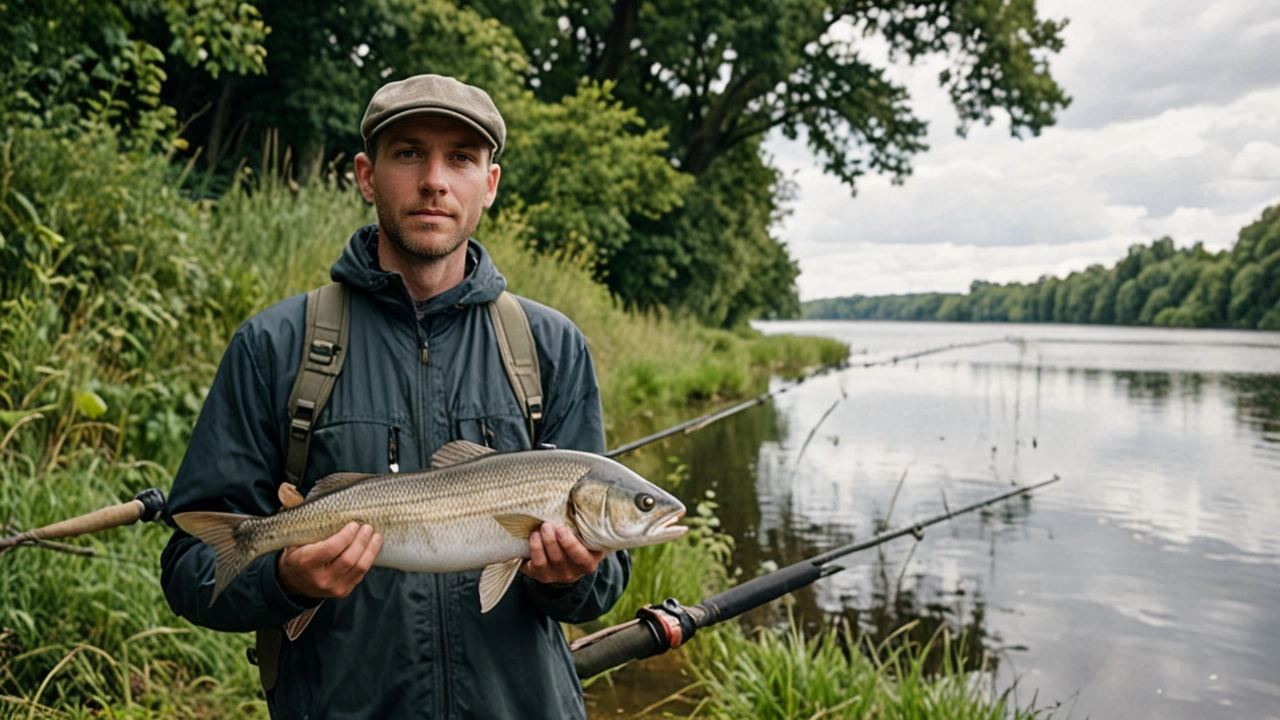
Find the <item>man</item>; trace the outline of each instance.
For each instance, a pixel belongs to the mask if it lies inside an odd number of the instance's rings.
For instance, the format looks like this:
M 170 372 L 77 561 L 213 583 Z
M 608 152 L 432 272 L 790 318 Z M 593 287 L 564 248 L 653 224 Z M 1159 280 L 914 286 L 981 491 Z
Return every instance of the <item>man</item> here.
M 383 473 L 427 467 L 432 453 L 449 441 L 462 438 L 502 450 L 528 449 L 533 441 L 502 364 L 486 304 L 504 290 L 505 282 L 482 247 L 469 238 L 497 192 L 506 125 L 486 92 L 449 78 L 427 75 L 389 84 L 375 94 L 360 125 L 367 149 L 354 160 L 361 192 L 376 207 L 378 223 L 355 231 L 331 275 L 352 289 L 350 335 L 344 368 L 313 430 L 302 492 L 330 472 Z M 585 718 L 580 686 L 558 623 L 594 620 L 616 602 L 630 576 L 628 556 L 589 551 L 569 531 L 546 524 L 531 536 L 524 574 L 492 611 L 479 614 L 478 571 L 446 574 L 409 573 L 373 566 L 382 539 L 371 527 L 352 524 L 327 540 L 259 557 L 210 607 L 215 555 L 203 542 L 177 531 L 162 556 L 162 583 L 173 611 L 200 625 L 234 633 L 276 628 L 323 601 L 308 628 L 279 652 L 279 682 L 267 697 L 275 718 Z M 306 297 L 299 295 L 248 320 L 233 337 L 213 382 L 170 496 L 169 511 L 216 510 L 261 515 L 277 512 L 288 438 L 288 400 L 303 352 Z M 604 451 L 600 400 L 590 357 L 581 333 L 561 313 L 521 298 L 536 342 L 545 399 L 536 442 L 595 452 Z

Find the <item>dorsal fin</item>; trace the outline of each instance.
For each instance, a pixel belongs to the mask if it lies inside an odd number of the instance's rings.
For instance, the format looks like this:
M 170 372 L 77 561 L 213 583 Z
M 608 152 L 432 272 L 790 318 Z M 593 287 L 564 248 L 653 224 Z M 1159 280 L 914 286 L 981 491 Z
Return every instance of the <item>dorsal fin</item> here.
M 496 452 L 492 449 L 464 440 L 456 440 L 445 445 L 432 456 L 431 465 L 433 469 L 445 467 L 465 462 Z
M 368 474 L 344 472 L 329 475 L 316 482 L 316 483 L 306 496 L 304 502 L 309 502 L 345 489 L 370 478 L 379 477 L 374 474 Z

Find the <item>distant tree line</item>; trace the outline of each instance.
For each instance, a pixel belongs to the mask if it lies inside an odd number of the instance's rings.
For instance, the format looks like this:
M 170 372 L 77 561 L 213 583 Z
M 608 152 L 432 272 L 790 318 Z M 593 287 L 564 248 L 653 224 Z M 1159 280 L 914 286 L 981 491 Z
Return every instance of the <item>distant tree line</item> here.
M 1097 264 L 1064 278 L 1042 277 L 1034 283 L 997 284 L 975 279 L 968 294 L 929 293 L 882 296 L 851 296 L 803 302 L 802 317 L 814 319 L 858 319 L 999 322 L 1024 322 L 1211 327 L 1280 330 L 1280 204 L 1266 209 L 1259 220 L 1243 228 L 1233 249 L 1211 253 L 1200 244 L 1176 250 L 1172 238 L 1160 238 L 1148 246 L 1132 245 L 1126 256 L 1109 269 Z

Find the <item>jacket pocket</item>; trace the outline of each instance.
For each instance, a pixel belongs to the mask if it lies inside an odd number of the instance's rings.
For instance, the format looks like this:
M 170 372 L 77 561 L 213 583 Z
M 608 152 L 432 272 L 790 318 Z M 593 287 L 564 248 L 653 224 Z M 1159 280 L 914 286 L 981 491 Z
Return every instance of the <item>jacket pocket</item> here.
M 522 415 L 493 415 L 485 417 L 464 419 L 457 420 L 457 438 L 500 451 L 526 450 L 531 448 L 526 420 Z
M 414 433 L 407 422 L 394 420 L 361 420 L 338 421 L 315 429 L 312 436 L 306 475 L 308 489 L 317 480 L 335 472 L 383 473 L 398 472 L 416 469 L 419 461 L 417 449 L 414 444 Z

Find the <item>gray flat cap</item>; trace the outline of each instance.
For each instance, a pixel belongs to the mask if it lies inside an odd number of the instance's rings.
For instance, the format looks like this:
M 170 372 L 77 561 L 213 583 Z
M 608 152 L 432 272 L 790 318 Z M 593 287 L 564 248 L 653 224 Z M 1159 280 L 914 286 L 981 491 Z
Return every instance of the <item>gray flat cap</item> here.
M 366 143 L 381 131 L 396 121 L 415 116 L 441 116 L 456 119 L 475 129 L 494 149 L 493 160 L 497 159 L 503 148 L 506 132 L 505 123 L 491 98 L 484 90 L 461 82 L 451 77 L 427 74 L 412 77 L 384 85 L 375 93 L 368 106 L 360 127 L 362 136 Z

